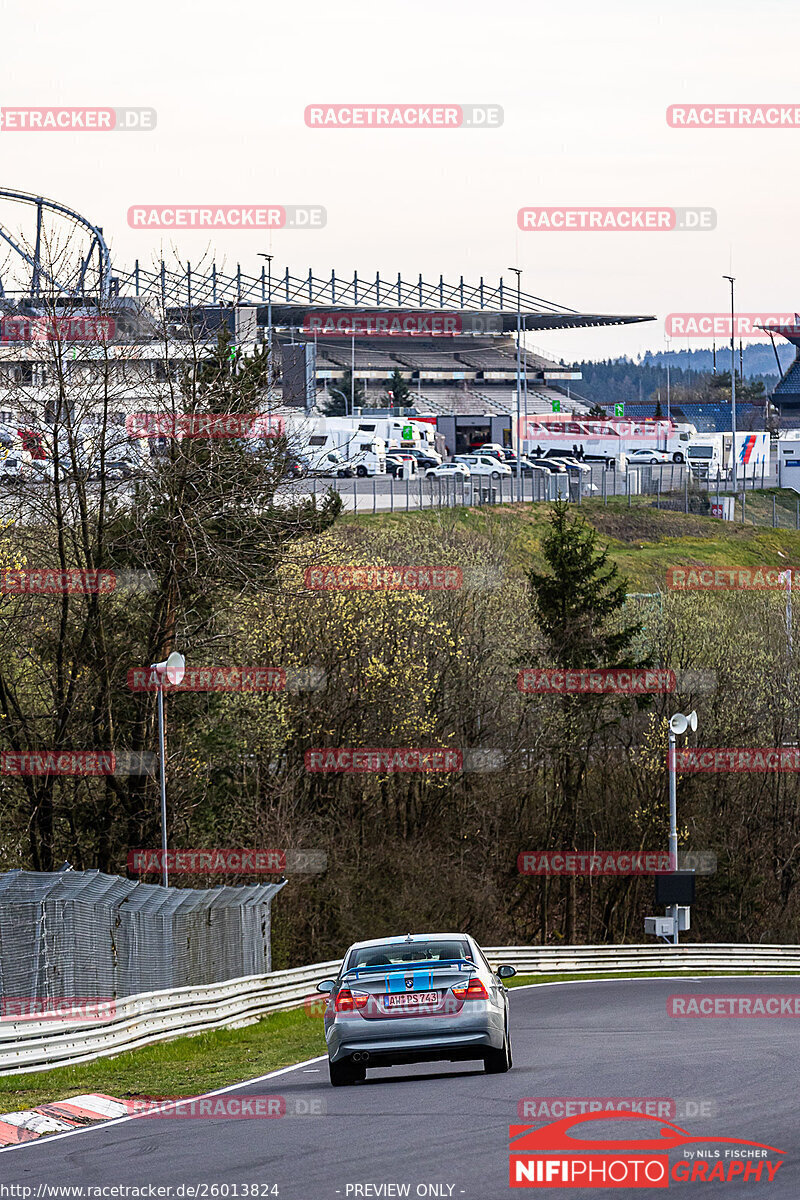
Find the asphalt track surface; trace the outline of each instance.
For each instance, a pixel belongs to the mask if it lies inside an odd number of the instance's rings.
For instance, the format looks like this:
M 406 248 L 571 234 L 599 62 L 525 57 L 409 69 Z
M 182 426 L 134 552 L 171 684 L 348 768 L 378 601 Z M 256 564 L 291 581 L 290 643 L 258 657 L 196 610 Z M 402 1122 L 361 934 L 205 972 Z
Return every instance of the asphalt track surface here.
M 227 1096 L 281 1095 L 290 1113 L 310 1106 L 318 1115 L 289 1115 L 276 1119 L 186 1119 L 138 1117 L 44 1139 L 0 1152 L 0 1185 L 28 1185 L 35 1199 L 39 1185 L 172 1185 L 172 1196 L 190 1195 L 178 1185 L 228 1184 L 227 1197 L 247 1195 L 245 1185 L 277 1185 L 277 1192 L 249 1192 L 287 1200 L 343 1200 L 404 1194 L 379 1185 L 411 1185 L 407 1194 L 484 1200 L 525 1194 L 508 1186 L 508 1125 L 525 1122 L 517 1107 L 527 1097 L 647 1097 L 705 1102 L 706 1117 L 684 1116 L 680 1103 L 676 1122 L 696 1137 L 729 1137 L 770 1144 L 785 1153 L 774 1181 L 669 1182 L 670 1192 L 708 1197 L 763 1195 L 771 1200 L 800 1197 L 800 1132 L 797 1065 L 800 1048 L 800 1018 L 669 1018 L 666 997 L 676 993 L 800 994 L 800 977 L 634 980 L 534 986 L 510 990 L 514 1068 L 506 1075 L 486 1075 L 478 1064 L 425 1065 L 370 1071 L 366 1083 L 334 1090 L 328 1085 L 326 1060 L 313 1060 L 224 1092 Z M 546 1188 L 544 1195 L 602 1196 L 654 1194 L 632 1189 L 570 1189 Z M 619 1128 L 603 1124 L 592 1136 L 620 1137 Z M 671 1163 L 685 1156 L 683 1150 L 671 1151 Z M 214 1197 L 210 1187 L 193 1195 Z M 636 1135 L 653 1137 L 651 1126 Z

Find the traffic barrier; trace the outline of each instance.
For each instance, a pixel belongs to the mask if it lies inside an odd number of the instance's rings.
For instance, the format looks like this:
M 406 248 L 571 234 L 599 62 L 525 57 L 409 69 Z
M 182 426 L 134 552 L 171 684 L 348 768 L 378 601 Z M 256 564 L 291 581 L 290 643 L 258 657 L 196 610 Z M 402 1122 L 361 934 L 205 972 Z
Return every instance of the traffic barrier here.
M 109 1020 L 60 1020 L 50 1019 L 0 1020 L 0 1075 L 30 1073 L 114 1055 L 144 1045 L 219 1028 L 234 1028 L 253 1023 L 270 1012 L 298 1007 L 314 992 L 317 981 L 338 971 L 339 959 L 298 968 L 200 986 L 164 990 L 116 999 Z M 638 945 L 496 947 L 484 950 L 491 964 L 509 963 L 521 974 L 627 974 L 662 970 L 691 971 L 781 971 L 800 974 L 800 945 L 692 944 L 676 945 L 652 944 Z

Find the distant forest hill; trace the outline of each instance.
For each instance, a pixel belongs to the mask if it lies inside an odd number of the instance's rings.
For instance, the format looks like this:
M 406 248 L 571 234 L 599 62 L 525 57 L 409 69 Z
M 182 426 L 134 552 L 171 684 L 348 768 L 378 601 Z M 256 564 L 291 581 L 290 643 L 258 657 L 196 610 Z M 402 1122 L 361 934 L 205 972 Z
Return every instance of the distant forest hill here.
M 601 405 L 655 401 L 659 393 L 662 404 L 666 403 L 667 363 L 670 369 L 670 390 L 679 404 L 679 396 L 688 399 L 708 391 L 713 369 L 712 350 L 649 352 L 637 360 L 623 358 L 573 364 L 573 369 L 580 370 L 582 377 L 570 390 L 577 398 Z M 758 393 L 760 383 L 768 395 L 780 379 L 772 346 L 750 345 L 743 349 L 743 368 L 748 392 Z M 727 375 L 729 387 L 730 352 L 718 347 L 716 357 L 716 376 Z M 796 353 L 791 345 L 776 346 L 783 371 L 787 370 Z M 737 346 L 735 362 L 738 377 L 740 367 L 739 350 Z

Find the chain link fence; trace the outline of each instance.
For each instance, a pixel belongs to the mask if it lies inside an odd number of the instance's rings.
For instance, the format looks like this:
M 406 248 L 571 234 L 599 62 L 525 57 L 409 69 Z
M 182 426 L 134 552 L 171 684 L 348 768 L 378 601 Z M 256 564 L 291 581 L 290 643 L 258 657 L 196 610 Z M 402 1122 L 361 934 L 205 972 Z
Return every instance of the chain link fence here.
M 162 989 L 207 984 L 271 971 L 271 900 L 285 882 L 251 886 L 196 889 L 165 888 L 90 871 L 65 870 L 57 873 L 14 871 L 0 877 L 0 996 L 36 1002 L 75 997 L 117 998 Z

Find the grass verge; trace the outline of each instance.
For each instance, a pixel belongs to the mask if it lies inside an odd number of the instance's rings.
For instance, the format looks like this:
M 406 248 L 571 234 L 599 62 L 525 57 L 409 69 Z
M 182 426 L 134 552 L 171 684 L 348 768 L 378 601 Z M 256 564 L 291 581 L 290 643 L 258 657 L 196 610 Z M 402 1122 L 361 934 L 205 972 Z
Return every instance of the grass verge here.
M 78 1094 L 101 1093 L 115 1097 L 196 1095 L 264 1074 L 272 1070 L 324 1053 L 325 1045 L 321 1018 L 309 1016 L 304 1008 L 269 1014 L 255 1024 L 238 1029 L 215 1030 L 139 1048 L 116 1056 L 42 1072 L 0 1077 L 0 1112 L 16 1111 Z

